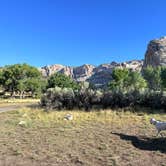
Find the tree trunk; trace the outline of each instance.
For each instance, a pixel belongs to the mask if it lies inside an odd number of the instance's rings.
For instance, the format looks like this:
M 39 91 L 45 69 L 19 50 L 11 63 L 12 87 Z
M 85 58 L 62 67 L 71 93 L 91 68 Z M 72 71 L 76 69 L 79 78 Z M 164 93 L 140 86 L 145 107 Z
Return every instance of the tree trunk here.
M 13 89 L 11 93 L 11 98 L 14 98 L 15 96 L 15 91 Z
M 20 91 L 20 99 L 23 99 L 24 97 L 24 91 Z

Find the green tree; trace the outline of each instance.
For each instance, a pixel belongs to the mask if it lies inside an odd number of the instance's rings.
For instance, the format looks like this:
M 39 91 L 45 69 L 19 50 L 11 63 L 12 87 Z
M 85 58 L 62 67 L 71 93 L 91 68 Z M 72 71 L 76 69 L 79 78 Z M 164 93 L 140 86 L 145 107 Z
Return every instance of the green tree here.
M 166 88 L 166 68 L 164 67 L 165 68 L 161 68 L 161 76 L 160 74 L 161 78 L 161 85 L 163 90 L 165 90 Z
M 13 96 L 15 95 L 15 92 L 19 92 L 21 98 L 22 96 L 23 98 L 23 94 L 27 91 L 28 87 L 27 86 L 27 82 L 30 82 L 30 80 L 34 80 L 35 79 L 40 80 L 41 78 L 41 74 L 38 70 L 38 69 L 32 66 L 30 66 L 27 64 L 17 64 L 13 65 L 5 66 L 3 70 L 2 69 L 1 80 L 0 82 L 3 86 L 4 90 L 10 92 L 12 97 Z M 39 86 L 37 83 L 33 86 Z M 40 84 L 40 81 L 38 81 L 38 84 Z
M 125 81 L 129 74 L 129 71 L 127 69 L 123 69 L 115 68 L 112 73 L 112 80 L 109 84 L 109 88 L 112 90 L 117 90 L 119 91 L 124 90 L 125 82 Z
M 73 80 L 69 77 L 63 74 L 57 73 L 56 73 L 52 75 L 48 78 L 48 81 L 47 88 L 53 88 L 57 86 L 57 87 L 64 88 L 71 88 L 75 90 L 75 89 L 79 89 L 80 87 L 78 83 Z
M 143 69 L 143 73 L 142 71 L 144 79 L 147 81 L 148 87 L 150 90 L 159 91 L 161 90 L 161 67 L 152 68 L 154 67 L 151 66 L 146 67 L 148 68 Z
M 130 71 L 126 69 L 114 69 L 112 73 L 112 77 L 113 79 L 109 84 L 110 89 L 112 90 L 116 90 L 124 92 L 127 92 L 133 90 L 140 90 L 145 88 L 147 84 L 146 83 L 146 82 L 139 72 Z
M 41 79 L 31 78 L 32 79 L 27 79 L 27 81 L 25 83 L 26 91 L 30 93 L 31 93 L 32 98 L 33 97 L 40 96 L 41 94 Z
M 147 83 L 146 81 L 139 72 L 131 71 L 130 71 L 128 76 L 125 80 L 124 83 L 125 85 L 124 86 L 129 90 L 127 91 L 134 90 L 139 90 L 143 89 L 147 87 Z

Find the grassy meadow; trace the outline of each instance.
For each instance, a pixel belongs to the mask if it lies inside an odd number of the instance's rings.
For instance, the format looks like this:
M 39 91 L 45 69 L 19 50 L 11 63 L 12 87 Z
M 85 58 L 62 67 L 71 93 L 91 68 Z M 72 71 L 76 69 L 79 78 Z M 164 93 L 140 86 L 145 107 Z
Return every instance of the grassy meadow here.
M 166 119 L 166 114 L 148 114 L 141 112 L 135 113 L 130 111 L 118 110 L 108 110 L 85 112 L 76 110 L 74 111 L 60 111 L 44 112 L 44 110 L 37 108 L 24 106 L 15 111 L 11 111 L 0 113 L 0 166 L 23 166 L 21 165 L 28 166 L 30 165 L 35 166 L 76 166 L 82 165 L 89 166 L 107 166 L 143 165 L 166 166 L 166 139 L 161 137 L 155 137 L 156 133 L 154 127 L 148 122 L 151 117 L 162 120 Z M 73 115 L 73 121 L 68 121 L 64 120 L 64 116 L 69 113 Z M 26 123 L 19 126 L 19 121 L 23 121 Z M 11 102 L 6 102 L 7 106 Z M 15 105 L 18 101 L 14 101 Z

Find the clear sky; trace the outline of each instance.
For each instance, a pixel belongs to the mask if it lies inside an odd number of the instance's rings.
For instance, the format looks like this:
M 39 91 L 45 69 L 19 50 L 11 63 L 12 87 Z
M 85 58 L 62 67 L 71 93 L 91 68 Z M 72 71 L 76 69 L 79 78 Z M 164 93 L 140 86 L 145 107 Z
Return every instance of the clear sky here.
M 40 66 L 51 64 L 60 64 L 76 66 L 87 63 L 97 65 L 103 63 L 108 63 L 112 61 L 120 62 L 135 59 L 143 59 L 149 40 L 166 35 L 166 0 L 86 0 L 0 0 L 0 67 L 8 64 L 21 63 L 25 62 L 31 65 Z

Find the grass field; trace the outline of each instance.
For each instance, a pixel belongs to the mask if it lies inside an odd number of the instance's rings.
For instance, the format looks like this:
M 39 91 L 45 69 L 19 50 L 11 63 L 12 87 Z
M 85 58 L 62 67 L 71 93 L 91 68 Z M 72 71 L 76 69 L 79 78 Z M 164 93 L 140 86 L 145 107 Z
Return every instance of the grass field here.
M 81 165 L 90 166 L 115 166 L 117 165 L 122 166 L 126 165 L 141 166 L 166 166 L 166 138 L 155 137 L 156 133 L 153 126 L 148 123 L 151 116 L 161 120 L 166 120 L 166 114 L 152 114 L 124 112 L 122 111 L 119 112 L 110 110 L 97 112 L 64 111 L 60 112 L 56 111 L 47 113 L 39 109 L 21 108 L 20 110 L 3 113 L 0 114 L 0 166 L 39 166 L 83 166 Z M 74 117 L 72 121 L 66 121 L 62 118 L 68 113 L 71 113 Z M 21 126 L 17 124 L 21 121 L 27 122 Z

